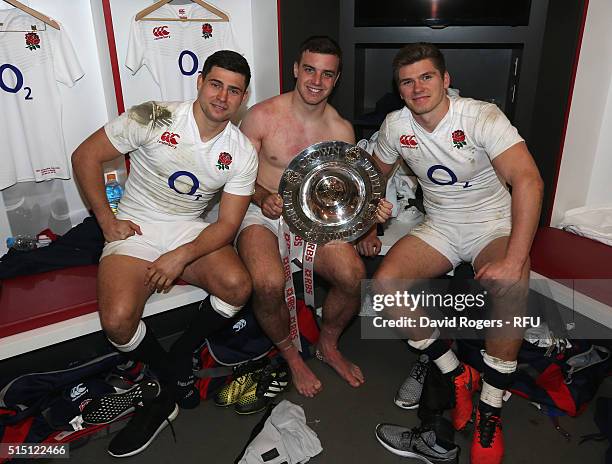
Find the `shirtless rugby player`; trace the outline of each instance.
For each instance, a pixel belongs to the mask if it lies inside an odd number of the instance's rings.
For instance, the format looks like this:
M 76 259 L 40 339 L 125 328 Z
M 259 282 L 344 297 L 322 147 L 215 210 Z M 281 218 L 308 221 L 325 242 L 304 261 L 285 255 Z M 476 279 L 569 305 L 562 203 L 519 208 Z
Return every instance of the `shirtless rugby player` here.
M 281 175 L 292 159 L 304 149 L 317 142 L 338 140 L 353 144 L 355 140 L 353 128 L 327 101 L 339 77 L 341 68 L 341 51 L 338 45 L 328 37 L 311 37 L 303 43 L 294 66 L 295 87 L 293 91 L 266 100 L 252 107 L 243 120 L 241 129 L 249 138 L 259 153 L 259 167 L 254 197 L 238 234 L 238 251 L 253 279 L 253 303 L 256 316 L 263 329 L 280 350 L 290 367 L 294 384 L 299 392 L 308 397 L 316 395 L 322 388 L 321 382 L 304 362 L 289 336 L 289 311 L 284 299 L 284 275 L 278 244 L 278 220 L 281 215 L 283 202 L 277 191 Z M 336 243 L 317 247 L 313 270 L 332 286 L 323 304 L 323 321 L 317 349 L 319 358 L 328 363 L 353 387 L 359 387 L 365 380 L 360 368 L 345 358 L 338 349 L 338 338 L 358 309 L 360 300 L 360 281 L 365 278 L 365 267 L 354 247 L 348 243 Z

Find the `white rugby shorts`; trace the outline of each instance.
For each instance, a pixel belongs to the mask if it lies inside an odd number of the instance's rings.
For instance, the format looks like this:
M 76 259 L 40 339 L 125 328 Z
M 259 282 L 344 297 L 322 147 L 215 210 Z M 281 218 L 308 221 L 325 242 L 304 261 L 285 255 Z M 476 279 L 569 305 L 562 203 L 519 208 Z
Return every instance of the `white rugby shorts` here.
M 107 256 L 116 254 L 131 256 L 152 262 L 167 252 L 175 249 L 182 245 L 194 240 L 209 224 L 202 221 L 188 221 L 166 222 L 147 223 L 132 221 L 141 227 L 142 235 L 134 234 L 126 239 L 106 243 L 100 259 L 101 260 Z
M 473 265 L 474 261 L 485 247 L 494 240 L 500 237 L 509 236 L 511 231 L 511 217 L 478 223 L 460 224 L 432 220 L 426 217 L 425 221 L 411 230 L 410 235 L 417 237 L 435 249 L 449 260 L 454 268 L 462 262 L 468 262 Z

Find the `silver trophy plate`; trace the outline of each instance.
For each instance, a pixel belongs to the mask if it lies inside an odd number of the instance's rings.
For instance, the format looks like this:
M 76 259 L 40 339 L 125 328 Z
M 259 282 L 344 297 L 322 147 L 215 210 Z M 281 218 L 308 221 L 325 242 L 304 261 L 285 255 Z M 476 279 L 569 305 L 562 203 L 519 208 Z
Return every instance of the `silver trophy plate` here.
M 283 217 L 292 232 L 308 242 L 319 244 L 323 244 L 333 241 L 353 241 L 368 231 L 375 221 L 376 208 L 384 193 L 384 178 L 372 158 L 366 151 L 356 146 L 340 141 L 330 141 L 315 144 L 305 149 L 293 159 L 281 177 L 279 188 L 279 193 L 283 200 Z

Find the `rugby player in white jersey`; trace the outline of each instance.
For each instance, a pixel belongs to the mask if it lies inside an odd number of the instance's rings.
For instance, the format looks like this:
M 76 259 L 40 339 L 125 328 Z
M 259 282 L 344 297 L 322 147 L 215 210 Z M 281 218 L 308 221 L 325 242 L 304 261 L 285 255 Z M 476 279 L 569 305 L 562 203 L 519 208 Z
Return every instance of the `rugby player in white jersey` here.
M 424 204 L 427 215 L 425 221 L 396 243 L 387 254 L 374 277 L 376 284 L 383 288 L 395 279 L 428 279 L 445 274 L 462 261 L 471 263 L 478 279 L 491 291 L 493 312 L 502 315 L 521 310 L 526 303 L 530 265 L 529 252 L 539 219 L 543 188 L 542 180 L 524 141 L 499 108 L 491 103 L 446 95 L 450 80 L 442 53 L 433 44 L 409 44 L 399 51 L 393 62 L 394 77 L 406 107 L 388 115 L 383 123 L 374 153 L 383 172 L 388 173 L 400 155 L 416 175 L 423 190 Z M 503 454 L 501 419 L 502 395 L 511 383 L 522 338 L 515 330 L 492 338 L 488 332 L 485 343 L 483 385 L 479 403 L 471 456 L 471 463 L 492 464 L 501 462 Z M 439 339 L 439 331 L 430 327 L 417 327 L 408 331 L 411 346 L 428 354 L 454 392 L 453 426 L 458 429 L 465 427 L 472 414 L 472 396 L 478 384 L 478 371 L 460 362 L 447 343 Z M 388 449 L 382 432 L 376 434 Z M 407 450 L 395 450 L 400 454 Z
M 251 287 L 249 275 L 231 245 L 251 199 L 257 170 L 257 154 L 250 142 L 230 120 L 235 115 L 246 98 L 250 75 L 249 65 L 240 54 L 224 49 L 208 57 L 197 81 L 198 95 L 196 101 L 178 102 L 148 102 L 132 108 L 93 134 L 78 147 L 72 157 L 75 174 L 107 241 L 100 262 L 98 276 L 98 299 L 101 324 L 110 342 L 130 359 L 147 363 L 159 377 L 162 389 L 153 401 L 142 401 L 129 425 L 113 438 L 109 446 L 109 454 L 119 457 L 133 455 L 143 450 L 178 412 L 177 402 L 183 407 L 194 407 L 200 402 L 191 371 L 191 354 L 204 338 L 227 324 L 249 298 Z M 168 292 L 178 278 L 204 289 L 211 295 L 204 300 L 189 327 L 167 353 L 141 319 L 145 303 L 153 292 Z M 103 163 L 131 151 L 131 171 L 115 218 L 105 197 L 102 170 Z M 212 196 L 222 189 L 218 219 L 211 225 L 199 218 Z

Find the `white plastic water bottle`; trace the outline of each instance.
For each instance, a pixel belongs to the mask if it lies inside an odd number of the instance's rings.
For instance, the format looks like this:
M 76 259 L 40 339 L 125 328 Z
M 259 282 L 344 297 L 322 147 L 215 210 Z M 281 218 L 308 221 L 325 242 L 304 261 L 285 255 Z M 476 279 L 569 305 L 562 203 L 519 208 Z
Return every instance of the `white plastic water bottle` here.
M 114 214 L 117 214 L 118 206 L 121 198 L 123 194 L 123 189 L 117 180 L 115 173 L 108 173 L 106 176 L 106 181 L 105 188 L 107 199 L 112 210 Z

